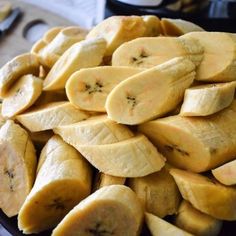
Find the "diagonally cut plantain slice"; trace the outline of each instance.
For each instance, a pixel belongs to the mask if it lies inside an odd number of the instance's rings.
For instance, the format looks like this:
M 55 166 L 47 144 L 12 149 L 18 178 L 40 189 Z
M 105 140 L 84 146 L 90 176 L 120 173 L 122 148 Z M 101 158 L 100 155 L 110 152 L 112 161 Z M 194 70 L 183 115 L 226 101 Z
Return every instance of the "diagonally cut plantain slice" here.
M 197 70 L 196 80 L 210 82 L 223 82 L 232 81 L 236 80 L 236 38 L 229 33 L 217 32 L 192 32 L 181 36 L 181 38 L 198 40 L 201 45 L 203 46 L 204 50 L 204 56 L 202 61 L 200 65 Z
M 66 93 L 70 102 L 77 107 L 84 110 L 92 111 L 105 112 L 105 105 L 106 99 L 108 95 L 115 86 L 129 77 L 135 74 L 139 73 L 143 71 L 142 69 L 131 67 L 127 67 L 104 66 L 98 67 L 85 69 L 81 69 L 80 71 L 74 73 L 69 79 L 66 84 Z
M 161 22 L 159 18 L 157 16 L 153 15 L 143 15 L 142 17 L 145 24 L 146 28 L 144 35 L 146 37 L 151 37 L 158 36 L 162 34 Z
M 7 216 L 10 217 L 17 215 L 22 205 L 30 191 L 32 187 L 35 178 L 36 164 L 36 159 L 35 150 L 27 132 L 17 124 L 10 120 L 9 120 L 0 128 L 0 177 L 1 181 L 0 188 L 0 207 Z
M 54 27 L 50 29 L 46 32 L 45 33 L 43 36 L 42 40 L 46 43 L 48 43 L 46 44 L 50 43 L 58 34 L 59 33 L 66 27 L 60 26 L 56 26 L 58 27 Z
M 113 16 L 106 19 L 96 26 L 88 33 L 87 38 L 88 39 L 100 37 L 103 37 L 107 42 L 107 47 L 106 51 L 105 56 L 111 56 L 116 49 L 117 48 L 125 42 L 144 35 L 146 28 L 146 26 L 141 16 Z
M 132 76 L 118 84 L 111 92 L 108 96 L 105 105 L 109 118 L 119 123 L 133 125 L 139 124 L 157 117 L 159 117 L 174 109 L 183 98 L 185 89 L 191 85 L 195 76 L 195 65 L 188 59 L 184 57 L 178 57 L 140 73 Z
M 133 133 L 129 129 L 129 128 L 121 124 L 119 124 L 109 119 L 108 119 L 107 115 L 102 115 L 100 116 L 95 116 L 83 121 L 69 125 L 59 126 L 53 129 L 54 132 L 62 137 L 64 141 L 73 146 L 78 150 L 80 145 L 94 145 L 109 144 L 114 143 L 128 139 L 134 137 Z
M 118 142 L 112 144 L 96 145 L 81 145 L 77 148 L 83 156 L 96 168 L 103 173 L 115 176 L 122 177 L 139 177 L 147 175 L 155 172 L 160 170 L 164 166 L 165 162 L 165 158 L 160 154 L 150 141 L 143 135 L 138 135 L 134 137 L 124 141 Z
M 44 90 L 53 90 L 64 89 L 66 82 L 73 73 L 80 69 L 84 68 L 93 67 L 99 65 L 102 61 L 106 48 L 106 41 L 102 38 L 96 38 L 94 39 L 90 39 L 84 40 L 75 44 L 66 51 L 57 61 L 51 69 L 44 81 Z
M 143 216 L 143 209 L 138 199 L 132 190 L 125 186 L 121 185 L 110 185 L 112 186 L 107 186 L 100 189 L 82 201 L 71 211 L 68 214 L 53 231 L 52 236 L 60 236 L 93 235 L 117 235 L 136 236 L 140 234 Z
M 16 119 L 25 127 L 32 132 L 36 132 L 46 130 L 52 129 L 58 126 L 63 125 L 75 123 L 79 121 L 83 120 L 89 117 L 87 113 L 76 108 L 68 102 L 55 102 L 53 103 L 46 104 L 36 107 L 35 107 L 30 111 L 16 116 Z
M 128 66 L 144 68 L 150 68 L 157 65 L 161 64 L 167 61 L 176 57 L 187 57 L 192 60 L 192 61 L 197 67 L 202 60 L 204 51 L 203 47 L 200 44 L 196 39 L 189 39 L 173 37 L 145 37 L 141 38 L 138 38 L 126 43 L 122 44 L 114 53 L 112 57 L 112 66 Z
M 231 221 L 236 220 L 236 191 L 235 187 L 228 187 L 221 184 L 217 181 L 201 175 L 194 173 L 178 169 L 171 169 L 170 173 L 174 178 L 177 184 L 183 198 L 191 203 L 194 207 L 202 212 L 207 214 L 217 219 Z
M 42 91 L 43 83 L 41 79 L 32 75 L 25 75 L 20 78 L 11 88 L 4 99 L 2 103 L 2 114 L 4 117 L 11 118 L 18 114 L 22 113 L 24 111 L 34 104 L 40 95 Z
M 32 54 L 28 53 L 17 56 L 10 61 L 5 64 L 0 70 L 0 96 L 3 97 L 5 96 L 9 89 L 12 84 L 23 75 L 28 74 L 32 74 L 38 76 L 39 72 L 39 62 L 36 56 Z
M 229 106 L 232 102 L 234 98 L 235 88 L 235 82 L 229 82 L 227 83 L 209 84 L 205 85 L 201 85 L 192 87 L 185 90 L 184 101 L 181 107 L 180 114 L 182 116 L 204 116 L 211 115 Z
M 159 119 L 140 125 L 139 131 L 145 134 L 159 149 L 167 158 L 170 163 L 179 168 L 186 169 L 195 172 L 203 172 L 209 170 L 235 158 L 236 146 L 236 125 L 235 121 L 236 117 L 236 101 L 234 100 L 231 106 L 213 115 L 206 117 L 190 117 L 172 116 Z
M 55 227 L 70 210 L 90 193 L 91 185 L 91 170 L 89 165 L 75 149 L 67 144 L 58 136 L 53 136 L 46 145 L 40 156 L 41 167 L 39 169 L 33 189 L 27 197 L 18 215 L 18 223 L 19 229 L 23 231 L 26 234 L 33 233 L 37 233 L 50 228 Z

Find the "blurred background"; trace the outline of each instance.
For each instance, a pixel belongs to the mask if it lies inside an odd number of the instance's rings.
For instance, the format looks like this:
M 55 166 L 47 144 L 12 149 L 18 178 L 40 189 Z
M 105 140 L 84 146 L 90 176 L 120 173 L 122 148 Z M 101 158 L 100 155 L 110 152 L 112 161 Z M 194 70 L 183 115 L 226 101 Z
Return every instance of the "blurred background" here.
M 132 14 L 143 15 L 154 14 L 160 17 L 179 18 L 186 19 L 198 24 L 206 30 L 215 31 L 224 31 L 236 33 L 236 0 L 106 0 L 39 0 L 0 0 L 0 66 L 4 64 L 13 57 L 22 53 L 29 51 L 33 43 L 37 41 L 50 27 L 58 26 L 79 25 L 85 28 L 89 29 L 107 17 L 114 15 L 128 15 Z M 0 211 L 0 220 L 7 228 L 11 228 L 11 232 L 16 231 L 16 219 L 8 220 Z M 5 231 L 0 224 L 0 236 L 9 236 L 10 234 Z M 20 235 L 17 231 L 14 235 Z

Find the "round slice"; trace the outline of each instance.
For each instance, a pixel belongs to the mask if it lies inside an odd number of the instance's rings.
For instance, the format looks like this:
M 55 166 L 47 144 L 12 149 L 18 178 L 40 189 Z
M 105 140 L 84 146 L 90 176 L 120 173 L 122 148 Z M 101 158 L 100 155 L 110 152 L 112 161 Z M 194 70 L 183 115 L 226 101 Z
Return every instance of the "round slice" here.
M 42 91 L 43 83 L 41 79 L 32 75 L 25 75 L 20 78 L 11 88 L 4 99 L 2 103 L 2 115 L 5 117 L 9 118 L 13 117 L 18 114 L 21 113 L 33 105 L 40 95 Z
M 136 236 L 140 234 L 143 216 L 143 209 L 135 193 L 127 187 L 122 185 L 112 185 L 101 188 L 81 202 L 67 215 L 53 231 L 52 236 L 74 236 L 81 235 L 85 236 L 94 235 L 115 235 Z

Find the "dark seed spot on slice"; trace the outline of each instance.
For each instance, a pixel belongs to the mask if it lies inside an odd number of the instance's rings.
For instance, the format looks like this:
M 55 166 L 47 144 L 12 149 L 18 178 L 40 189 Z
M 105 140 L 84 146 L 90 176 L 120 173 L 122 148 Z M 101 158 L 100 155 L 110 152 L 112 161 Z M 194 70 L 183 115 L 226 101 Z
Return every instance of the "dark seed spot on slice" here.
M 66 209 L 65 205 L 65 201 L 62 200 L 62 199 L 58 197 L 58 198 L 53 199 L 52 203 L 47 205 L 46 207 L 49 208 L 53 208 L 57 210 L 64 210 Z
M 94 228 L 87 229 L 87 233 L 88 232 L 93 236 L 106 236 L 113 235 L 114 233 L 113 231 L 109 231 L 102 229 L 102 224 L 98 222 L 95 226 Z
M 90 94 L 97 92 L 102 92 L 102 90 L 103 86 L 101 82 L 97 81 L 94 85 L 95 86 L 92 86 L 88 84 L 85 85 L 85 91 L 86 91 Z
M 137 102 L 135 97 L 130 95 L 127 95 L 126 97 L 128 105 L 129 104 L 131 104 L 132 110 L 137 104 Z
M 172 144 L 174 145 L 165 145 L 164 147 L 166 151 L 171 152 L 176 151 L 180 153 L 180 154 L 185 156 L 189 156 L 189 153 L 182 149 L 176 145 Z
M 213 155 L 217 153 L 217 149 L 215 148 L 210 148 L 210 150 L 209 150 L 212 155 Z
M 15 176 L 14 171 L 9 169 L 7 169 L 4 171 L 4 175 L 5 174 L 8 176 L 9 180 L 9 187 L 10 191 L 14 192 L 12 191 L 14 191 L 13 184 L 13 179 Z
M 144 50 L 142 50 L 140 56 L 141 58 L 145 58 L 149 56 Z

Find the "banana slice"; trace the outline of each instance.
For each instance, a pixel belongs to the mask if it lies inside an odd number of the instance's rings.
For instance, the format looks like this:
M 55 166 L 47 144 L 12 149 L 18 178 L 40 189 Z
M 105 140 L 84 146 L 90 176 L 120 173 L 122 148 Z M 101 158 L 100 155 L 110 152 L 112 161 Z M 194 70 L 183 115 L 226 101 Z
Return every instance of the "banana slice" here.
M 47 229 L 50 229 L 56 226 L 71 209 L 83 199 L 89 195 L 91 187 L 91 170 L 89 165 L 75 149 L 62 141 L 60 137 L 54 135 L 48 142 L 44 148 L 48 151 L 46 157 L 43 156 L 44 152 L 39 156 L 44 160 L 38 173 L 36 179 L 35 184 L 20 210 L 18 217 L 18 228 L 23 231 L 24 234 L 37 233 Z
M 223 82 L 236 80 L 236 68 L 235 63 L 236 57 L 236 40 L 231 34 L 220 32 L 191 32 L 180 37 L 183 38 L 190 39 L 194 39 L 198 40 L 200 44 L 204 47 L 204 55 L 203 60 L 197 70 L 196 80 L 210 82 Z
M 178 169 L 171 169 L 170 173 L 174 178 L 177 184 L 183 198 L 191 203 L 194 207 L 202 212 L 207 214 L 217 219 L 223 220 L 227 220 L 231 221 L 236 220 L 236 188 L 232 187 L 227 187 L 221 184 L 215 180 L 210 180 L 212 179 L 206 177 L 199 174 L 194 173 Z M 215 197 L 209 197 L 213 195 Z
M 23 75 L 28 74 L 32 74 L 37 76 L 39 73 L 39 62 L 36 56 L 32 54 L 28 53 L 27 53 L 16 57 L 10 61 L 5 64 L 0 70 L 0 97 L 4 97 L 13 83 Z
M 39 106 L 34 108 L 30 111 L 26 113 L 16 116 L 16 119 L 25 127 L 32 132 L 42 131 L 45 130 L 52 129 L 58 126 L 63 125 L 75 123 L 84 119 L 88 118 L 88 114 L 78 109 L 73 106 L 68 102 L 54 102 L 56 103 L 52 103 Z
M 143 216 L 143 210 L 139 201 L 134 193 L 128 187 L 121 185 L 112 185 L 101 188 L 97 191 L 78 204 L 59 224 L 53 231 L 52 236 L 65 236 L 88 235 L 118 235 L 135 236 L 140 234 Z
M 181 198 L 178 188 L 172 176 L 170 175 L 168 170 L 164 167 L 159 171 L 150 175 L 142 177 L 129 179 L 128 184 L 131 189 L 136 193 L 138 197 L 141 201 L 146 211 L 151 213 L 162 218 L 168 215 L 172 215 L 177 213 Z
M 46 45 L 43 49 L 39 51 L 40 62 L 44 65 L 50 68 L 51 68 L 64 52 L 70 47 L 74 44 L 84 39 L 87 34 L 87 31 L 79 27 L 73 26 L 75 27 L 67 27 L 63 29 L 53 38 L 51 42 Z
M 181 116 L 205 116 L 213 114 L 229 106 L 232 102 L 234 98 L 235 89 L 235 85 L 234 81 L 229 83 L 224 83 L 214 84 L 202 85 L 194 87 L 189 88 L 185 90 L 184 102 L 183 102 L 180 113 Z
M 112 55 L 115 50 L 121 45 L 125 42 L 129 41 L 136 38 L 141 37 L 144 35 L 146 29 L 145 24 L 141 16 L 113 16 L 104 20 L 93 28 L 87 35 L 87 39 L 102 37 L 107 41 L 107 47 L 105 55 L 108 56 Z
M 116 185 L 124 185 L 126 180 L 126 178 L 122 177 L 113 176 L 105 174 L 101 172 L 98 172 L 95 177 L 95 179 L 93 187 L 94 191 L 95 191 L 105 186 Z
M 74 73 L 69 79 L 66 84 L 66 93 L 70 102 L 77 107 L 84 110 L 92 111 L 105 112 L 105 102 L 108 95 L 114 87 L 124 80 L 133 75 L 141 72 L 142 69 L 130 67 L 119 67 L 103 66 L 99 67 L 84 69 Z
M 179 211 L 175 218 L 175 223 L 178 227 L 191 233 L 194 235 L 201 236 L 214 236 L 219 235 L 220 231 L 222 227 L 222 221 L 216 219 L 195 209 L 191 204 L 184 200 L 181 204 L 179 210 Z
M 79 152 L 96 168 L 103 173 L 115 176 L 122 177 L 140 177 L 159 171 L 163 167 L 165 163 L 165 159 L 157 150 L 147 138 L 143 135 L 138 135 L 138 136 L 131 138 L 127 140 L 111 144 L 95 145 L 80 145 L 78 148 Z
M 7 94 L 2 103 L 2 116 L 7 118 L 11 118 L 18 114 L 22 113 L 24 111 L 34 104 L 40 95 L 42 91 L 43 83 L 41 79 L 32 75 L 25 75 L 16 81 Z
M 53 90 L 64 89 L 66 82 L 73 73 L 78 70 L 82 68 L 94 67 L 100 64 L 104 55 L 106 48 L 106 43 L 104 39 L 100 38 L 95 38 L 97 39 L 84 40 L 75 44 L 68 49 L 60 58 L 54 65 L 48 74 L 44 81 L 44 90 Z
M 17 215 L 22 205 L 30 191 L 32 187 L 34 181 L 36 168 L 36 159 L 35 150 L 27 132 L 17 124 L 10 120 L 9 120 L 0 128 L 0 176 L 1 180 L 0 191 L 0 207 L 7 216 L 10 217 Z
M 145 213 L 145 221 L 150 231 L 152 236 L 164 236 L 162 235 L 169 236 L 174 236 L 172 235 L 179 236 L 193 236 L 192 234 L 188 233 L 181 229 L 160 218 L 159 217 L 149 213 Z
M 1 1 L 0 6 L 0 22 L 4 20 L 9 14 L 10 13 L 12 8 L 12 4 L 10 2 L 6 1 Z
M 58 134 L 62 137 L 64 141 L 73 146 L 78 150 L 81 145 L 101 145 L 110 144 L 125 140 L 134 137 L 133 133 L 129 129 L 129 128 L 123 125 L 117 123 L 109 119 L 105 114 L 101 116 L 95 116 L 83 121 L 69 125 L 59 126 L 52 130 L 57 134 Z
M 204 29 L 197 25 L 189 21 L 184 20 L 180 19 L 162 18 L 160 24 L 161 22 L 161 26 L 164 33 L 164 35 L 171 36 L 180 36 L 187 33 L 197 31 L 204 31 Z
M 145 24 L 146 28 L 144 35 L 144 36 L 149 37 L 153 37 L 158 36 L 162 34 L 161 22 L 159 18 L 157 16 L 153 15 L 145 15 L 143 16 L 142 17 L 142 18 Z
M 197 67 L 202 60 L 203 56 L 203 48 L 197 40 L 172 37 L 142 37 L 123 44 L 115 51 L 112 57 L 112 66 L 128 66 L 146 68 L 150 68 L 165 62 L 176 57 L 185 56 L 192 60 Z
M 36 149 L 37 150 L 41 150 L 47 142 L 53 135 L 54 134 L 51 130 L 47 130 L 45 131 L 33 132 L 29 132 L 29 135 Z
M 174 109 L 183 98 L 185 89 L 191 85 L 195 76 L 195 66 L 191 61 L 183 57 L 179 57 L 162 64 L 154 67 L 131 77 L 122 82 L 115 87 L 108 96 L 106 102 L 106 108 L 109 118 L 119 123 L 132 125 L 139 124 L 156 117 L 159 117 Z
M 42 91 L 41 95 L 40 96 L 35 103 L 35 105 L 39 106 L 40 105 L 45 105 L 49 103 L 63 101 L 68 101 L 68 98 L 67 98 L 65 90 L 56 90 L 54 91 Z
M 236 125 L 235 121 L 236 117 L 236 103 L 234 100 L 231 106 L 211 116 L 202 118 L 200 117 L 189 117 L 173 116 L 155 120 L 142 124 L 138 130 L 145 134 L 159 149 L 167 158 L 170 163 L 179 168 L 186 169 L 195 172 L 203 172 L 216 167 L 230 160 L 234 159 L 236 150 Z
M 235 185 L 236 183 L 236 160 L 234 160 L 232 161 L 227 163 L 213 170 L 212 169 L 212 173 L 216 179 L 220 182 L 225 185 Z
M 59 27 L 54 27 L 48 30 L 43 36 L 42 40 L 48 44 L 59 34 L 57 33 L 59 33 L 66 27 L 57 26 Z
M 1 112 L 2 108 L 2 104 L 0 102 L 0 129 L 5 122 L 7 120 L 3 117 Z

